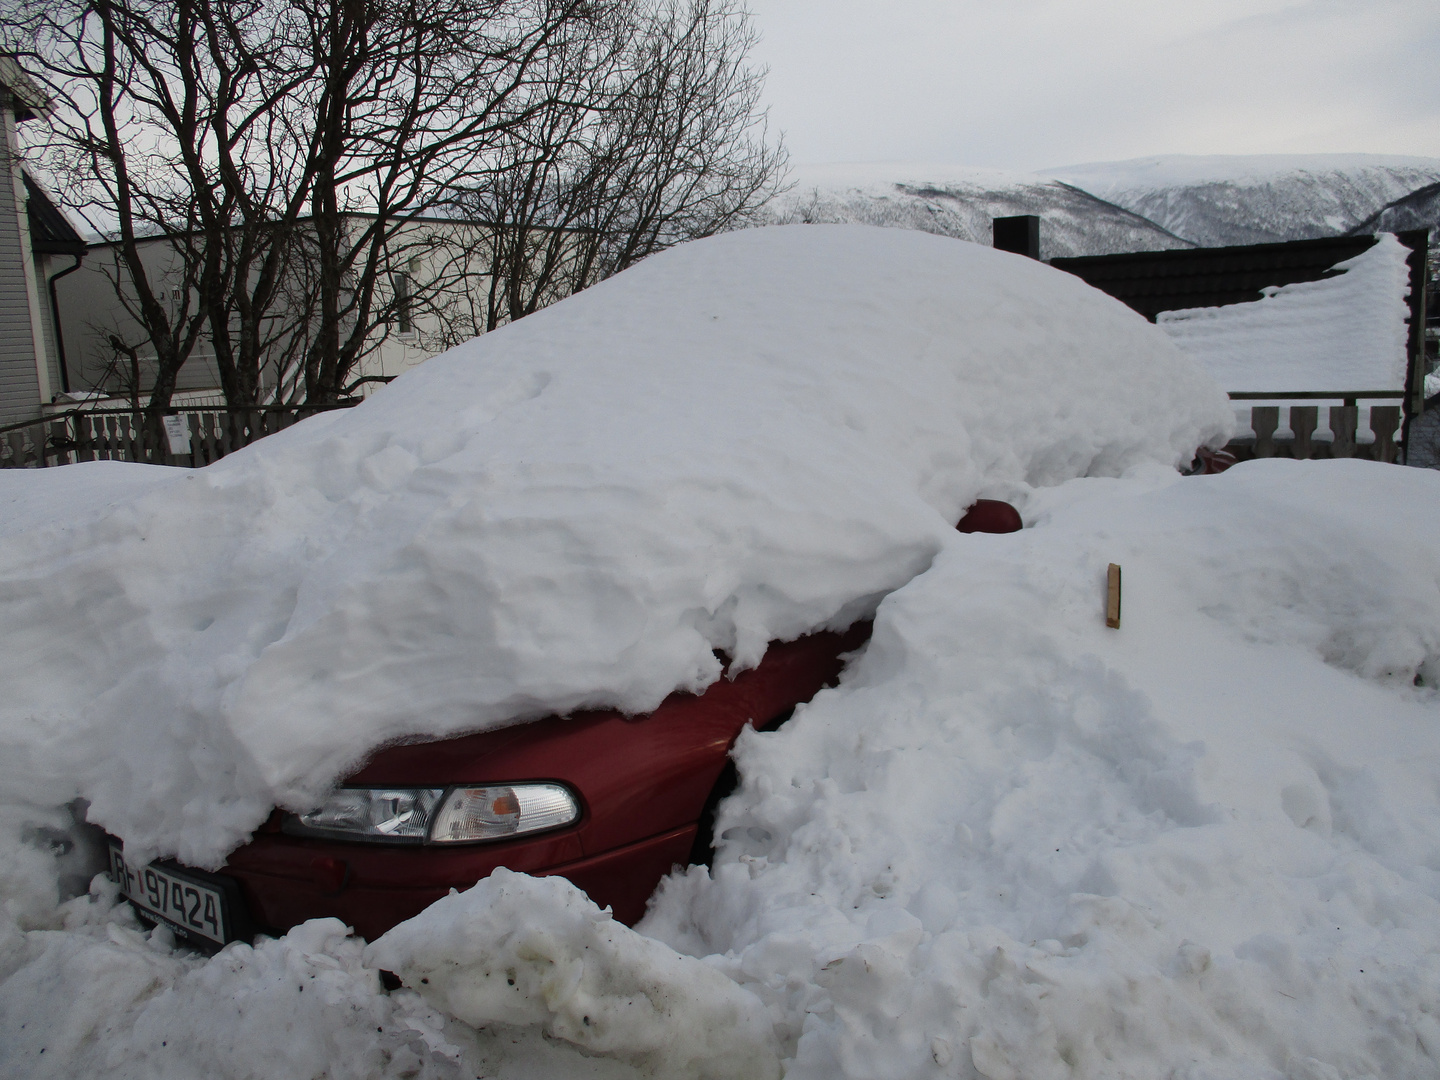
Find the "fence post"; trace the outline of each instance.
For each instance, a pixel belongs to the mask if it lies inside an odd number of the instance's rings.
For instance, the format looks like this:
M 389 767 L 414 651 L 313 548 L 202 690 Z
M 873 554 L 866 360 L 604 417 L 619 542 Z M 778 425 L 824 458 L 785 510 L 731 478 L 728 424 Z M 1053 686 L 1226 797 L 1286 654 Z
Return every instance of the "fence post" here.
M 1256 457 L 1274 457 L 1276 448 L 1273 436 L 1279 421 L 1279 406 L 1257 406 L 1252 408 L 1252 427 L 1256 436 L 1254 453 Z
M 1330 428 L 1333 436 L 1331 457 L 1335 458 L 1355 456 L 1355 437 L 1358 415 L 1358 407 L 1353 405 L 1330 406 Z
M 83 414 L 78 414 L 74 419 L 75 441 L 75 458 L 77 462 L 96 460 L 93 448 L 93 418 Z
M 1292 445 L 1292 453 L 1295 459 L 1300 460 L 1311 459 L 1314 455 L 1314 448 L 1312 442 L 1313 433 L 1318 425 L 1318 406 L 1292 406 L 1290 410 L 1290 425 L 1294 434 Z
M 46 425 L 42 424 L 36 425 L 32 438 L 35 443 L 37 452 L 36 467 L 48 467 L 47 447 L 53 444 L 55 448 L 56 465 L 69 464 L 69 425 L 62 419 L 49 424 L 49 435 L 47 439 Z
M 1370 411 L 1370 427 L 1375 436 L 1373 447 L 1374 460 L 1393 464 L 1396 460 L 1396 447 L 1394 436 L 1400 422 L 1400 408 L 1396 406 L 1371 406 Z
M 200 435 L 200 422 L 198 413 L 192 412 L 188 418 L 188 426 L 190 435 L 191 453 L 191 467 L 199 467 L 209 463 L 203 452 L 204 448 Z

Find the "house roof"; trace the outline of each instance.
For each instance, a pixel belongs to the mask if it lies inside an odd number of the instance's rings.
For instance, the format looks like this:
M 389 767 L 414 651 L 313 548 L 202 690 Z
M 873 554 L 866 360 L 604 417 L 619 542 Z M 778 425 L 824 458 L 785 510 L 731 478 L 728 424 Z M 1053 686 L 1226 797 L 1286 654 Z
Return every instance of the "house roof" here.
M 82 256 L 88 251 L 88 246 L 66 218 L 63 213 L 29 174 L 23 176 L 27 199 L 27 209 L 32 251 L 36 254 L 65 254 Z
M 1264 286 L 1278 286 L 1335 276 L 1334 264 L 1361 254 L 1375 244 L 1375 237 L 1366 235 L 1294 241 L 1282 243 L 1053 259 L 1050 265 L 1076 274 L 1093 286 L 1115 297 L 1152 321 L 1160 311 L 1219 306 L 1261 299 Z
M 12 56 L 0 55 L 0 87 L 8 91 L 13 101 L 17 121 L 23 121 L 49 112 L 51 101 L 40 87 L 20 66 Z

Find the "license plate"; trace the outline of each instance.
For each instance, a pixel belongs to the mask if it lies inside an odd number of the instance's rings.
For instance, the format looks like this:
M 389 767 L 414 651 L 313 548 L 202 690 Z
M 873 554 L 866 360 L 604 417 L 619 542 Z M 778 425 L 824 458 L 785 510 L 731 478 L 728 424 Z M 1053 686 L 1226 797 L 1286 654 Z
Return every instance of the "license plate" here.
M 194 877 L 152 864 L 139 868 L 127 864 L 118 845 L 110 847 L 111 876 L 127 899 L 154 921 L 162 922 L 186 937 L 197 937 L 216 945 L 224 945 L 229 938 L 226 900 L 223 891 Z

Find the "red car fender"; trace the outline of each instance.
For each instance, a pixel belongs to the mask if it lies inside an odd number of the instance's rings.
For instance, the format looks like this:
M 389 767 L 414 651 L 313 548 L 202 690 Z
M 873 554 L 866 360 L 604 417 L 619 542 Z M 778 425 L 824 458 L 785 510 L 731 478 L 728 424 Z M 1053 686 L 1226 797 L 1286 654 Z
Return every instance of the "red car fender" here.
M 540 780 L 562 782 L 578 796 L 582 813 L 577 825 L 507 841 L 475 844 L 387 845 L 290 836 L 280 833 L 276 818 L 230 856 L 221 872 L 238 880 L 258 924 L 280 931 L 309 918 L 336 914 L 370 937 L 415 914 L 452 887 L 465 889 L 500 865 L 525 873 L 562 873 L 625 921 L 637 920 L 660 877 L 689 854 L 701 812 L 726 763 L 731 745 L 746 724 L 763 725 L 837 680 L 847 654 L 866 642 L 872 626 L 866 621 L 842 633 L 818 632 L 793 642 L 772 644 L 757 668 L 719 679 L 701 694 L 673 693 L 653 713 L 631 717 L 610 710 L 555 717 L 476 735 L 383 748 L 345 782 L 363 786 L 419 786 L 478 785 Z

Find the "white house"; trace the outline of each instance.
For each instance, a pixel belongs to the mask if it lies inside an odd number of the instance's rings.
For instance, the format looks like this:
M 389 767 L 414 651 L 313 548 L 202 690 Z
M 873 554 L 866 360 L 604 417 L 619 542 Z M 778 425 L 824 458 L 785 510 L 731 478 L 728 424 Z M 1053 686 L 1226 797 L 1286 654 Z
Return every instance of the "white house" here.
M 384 304 L 398 299 L 394 320 L 374 331 L 373 346 L 349 375 L 349 381 L 372 380 L 357 387 L 356 393 L 370 392 L 378 379 L 392 377 L 425 360 L 441 346 L 440 320 L 432 310 L 438 293 L 438 304 L 468 309 L 477 296 L 488 289 L 488 278 L 479 268 L 478 232 L 461 220 L 419 219 L 407 223 L 392 240 L 403 250 L 393 258 L 404 270 L 382 278 Z M 127 357 L 118 354 L 112 339 L 137 347 L 142 396 L 147 396 L 151 377 L 147 359 L 146 334 L 118 297 L 115 282 L 124 280 L 115 243 L 94 243 L 80 271 L 57 282 L 61 326 L 70 361 L 72 391 L 126 399 L 134 380 Z M 220 378 L 208 332 L 203 332 L 177 378 L 176 406 L 225 405 Z M 157 237 L 140 241 L 139 248 L 152 284 L 176 313 L 181 303 L 182 257 L 176 239 Z M 274 357 L 268 358 L 260 380 L 269 400 L 285 402 L 299 373 Z M 274 308 L 273 327 L 304 317 L 281 303 Z M 402 298 L 413 292 L 425 298 L 412 311 Z
M 9 57 L 0 56 L 0 177 L 0 426 L 33 418 L 68 388 L 65 343 L 55 318 L 56 287 L 80 265 L 87 246 L 46 193 L 24 170 L 17 139 L 17 125 L 43 119 L 50 105 L 42 92 Z

